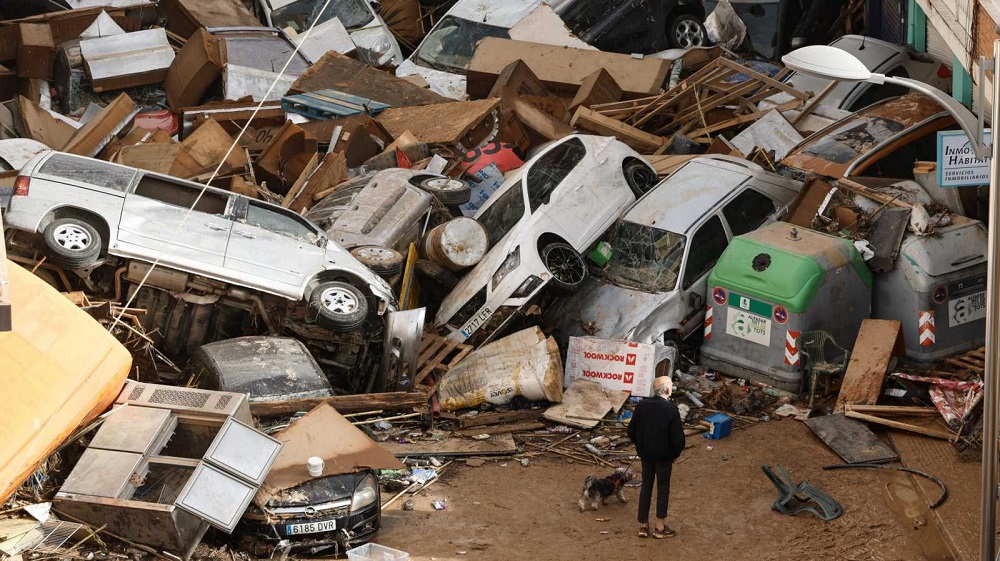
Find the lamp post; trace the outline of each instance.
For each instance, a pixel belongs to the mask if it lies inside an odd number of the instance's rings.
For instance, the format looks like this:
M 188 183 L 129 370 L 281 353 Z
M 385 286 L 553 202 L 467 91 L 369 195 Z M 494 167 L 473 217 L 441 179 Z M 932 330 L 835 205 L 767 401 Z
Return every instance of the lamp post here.
M 983 411 L 983 452 L 981 490 L 981 561 L 994 561 L 996 526 L 998 418 L 1000 411 L 1000 384 L 992 377 L 1000 360 L 1000 303 L 997 293 L 1000 282 L 998 278 L 1000 263 L 1000 185 L 1000 152 L 997 141 L 988 146 L 983 143 L 983 118 L 974 116 L 967 108 L 941 90 L 915 80 L 872 73 L 864 64 L 851 54 L 834 47 L 817 45 L 800 48 L 781 58 L 785 65 L 799 72 L 834 80 L 897 84 L 920 92 L 934 99 L 954 117 L 968 138 L 976 158 L 982 159 L 992 155 L 990 180 L 988 250 L 986 341 Z M 992 124 L 1000 123 L 1000 40 L 995 41 L 993 62 L 994 71 Z

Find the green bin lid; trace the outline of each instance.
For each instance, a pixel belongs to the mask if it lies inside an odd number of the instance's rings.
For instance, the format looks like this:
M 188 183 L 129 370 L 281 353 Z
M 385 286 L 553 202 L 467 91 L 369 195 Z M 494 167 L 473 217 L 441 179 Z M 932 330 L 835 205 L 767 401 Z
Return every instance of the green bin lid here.
M 867 286 L 871 286 L 872 277 L 859 252 L 849 241 L 782 222 L 776 222 L 734 239 L 723 253 L 709 278 L 709 288 L 718 286 L 776 304 L 784 305 L 792 313 L 801 313 L 807 309 L 823 284 L 827 272 L 850 264 Z

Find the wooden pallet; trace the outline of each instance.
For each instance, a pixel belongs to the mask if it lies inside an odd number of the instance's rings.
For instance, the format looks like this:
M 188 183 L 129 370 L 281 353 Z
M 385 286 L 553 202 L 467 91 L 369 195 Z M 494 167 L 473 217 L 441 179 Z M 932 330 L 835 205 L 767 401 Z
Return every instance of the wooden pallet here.
M 390 107 L 390 105 L 366 98 L 348 94 L 335 90 L 322 90 L 300 94 L 287 95 L 282 98 L 282 107 L 285 111 L 298 113 L 313 119 L 327 119 L 351 116 L 364 113 L 373 116 Z
M 982 378 L 985 373 L 985 346 L 980 348 L 955 356 L 944 359 L 937 364 L 933 371 L 933 375 L 944 375 L 967 378 L 970 377 L 977 377 Z
M 417 364 L 417 374 L 412 385 L 417 386 L 433 373 L 442 374 L 458 363 L 473 350 L 473 347 L 450 339 L 429 333 L 425 333 L 422 338 L 419 356 Z

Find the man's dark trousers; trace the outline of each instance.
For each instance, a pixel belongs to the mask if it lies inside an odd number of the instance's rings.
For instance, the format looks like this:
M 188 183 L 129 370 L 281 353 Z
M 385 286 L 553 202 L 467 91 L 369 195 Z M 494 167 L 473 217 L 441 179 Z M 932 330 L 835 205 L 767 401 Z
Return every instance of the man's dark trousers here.
M 656 506 L 656 517 L 662 520 L 667 517 L 671 475 L 673 462 L 663 460 L 657 461 L 641 459 L 642 469 L 642 481 L 638 507 L 638 523 L 643 524 L 648 523 L 648 516 L 650 508 L 654 483 L 654 475 L 657 489 Z

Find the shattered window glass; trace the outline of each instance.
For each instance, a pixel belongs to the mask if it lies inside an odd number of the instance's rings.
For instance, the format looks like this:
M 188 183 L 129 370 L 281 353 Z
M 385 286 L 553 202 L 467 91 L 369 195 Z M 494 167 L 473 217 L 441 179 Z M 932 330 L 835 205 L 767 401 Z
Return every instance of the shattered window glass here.
M 582 142 L 576 138 L 572 138 L 541 156 L 532 166 L 527 174 L 527 183 L 529 203 L 532 212 L 536 211 L 539 206 L 548 202 L 552 193 L 585 156 L 586 150 Z
M 255 226 L 283 235 L 311 243 L 317 239 L 317 234 L 313 229 L 296 216 L 283 214 L 276 209 L 267 208 L 251 202 L 248 207 L 246 223 Z
M 276 9 L 271 13 L 273 25 L 279 28 L 290 27 L 298 33 L 305 32 L 316 18 L 324 4 L 324 0 L 299 0 Z M 346 29 L 353 29 L 363 27 L 373 20 L 374 16 L 362 0 L 331 0 L 316 25 L 321 24 L 335 17 L 339 19 Z
M 681 265 L 686 239 L 683 235 L 640 224 L 620 220 L 615 225 L 611 243 L 613 250 L 609 264 L 603 274 L 606 279 L 619 285 L 651 293 L 674 290 Z
M 903 130 L 905 126 L 900 123 L 883 117 L 859 115 L 832 132 L 816 140 L 803 150 L 804 153 L 837 164 L 847 164 Z
M 626 1 L 624 0 L 599 1 L 587 0 L 581 0 L 571 4 L 560 16 L 564 22 L 575 35 L 582 36 L 593 27 L 604 22 Z
M 499 196 L 494 203 L 489 206 L 476 218 L 483 226 L 488 234 L 490 247 L 496 245 L 518 222 L 524 215 L 525 208 L 521 182 L 519 181 Z
M 684 273 L 683 289 L 687 289 L 696 281 L 712 269 L 727 246 L 729 242 L 720 219 L 714 215 L 701 226 L 692 238 L 692 247 Z
M 416 54 L 417 62 L 434 69 L 452 73 L 465 74 L 465 68 L 471 60 L 478 42 L 486 37 L 510 38 L 507 29 L 446 15 L 430 34 L 425 38 Z
M 71 157 L 72 156 L 55 155 L 49 158 L 39 169 L 38 173 L 91 184 L 121 191 L 126 191 L 135 173 L 134 169 L 110 165 L 97 160 Z

